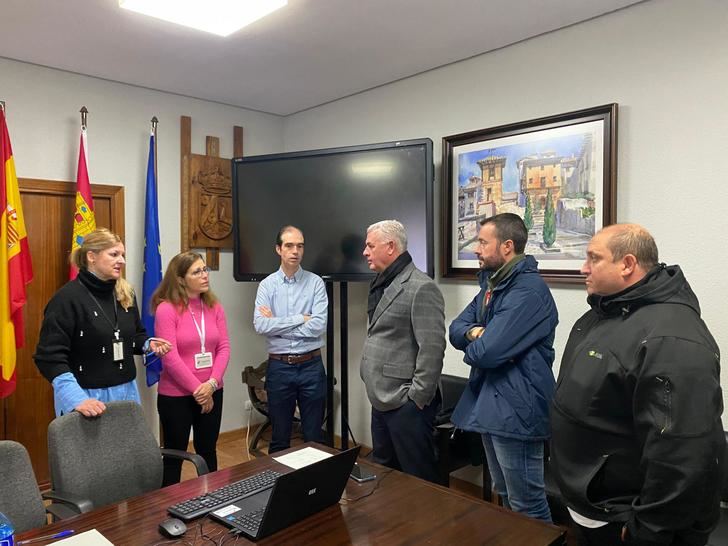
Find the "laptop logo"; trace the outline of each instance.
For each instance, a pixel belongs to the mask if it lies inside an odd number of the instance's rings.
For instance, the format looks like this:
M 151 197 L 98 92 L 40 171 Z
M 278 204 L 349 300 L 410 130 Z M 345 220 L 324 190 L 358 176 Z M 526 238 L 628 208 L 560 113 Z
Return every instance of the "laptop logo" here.
M 310 490 L 309 489 L 308 494 L 309 496 L 314 495 L 316 492 L 316 488 L 314 488 Z

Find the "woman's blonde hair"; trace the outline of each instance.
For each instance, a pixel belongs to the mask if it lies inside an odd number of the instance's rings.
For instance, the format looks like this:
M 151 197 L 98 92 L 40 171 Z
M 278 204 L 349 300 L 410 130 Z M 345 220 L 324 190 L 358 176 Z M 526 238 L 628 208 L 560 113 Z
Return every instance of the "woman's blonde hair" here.
M 70 263 L 80 270 L 88 271 L 88 258 L 87 253 L 92 252 L 96 253 L 110 248 L 118 244 L 123 242 L 119 236 L 106 228 L 100 228 L 85 236 L 81 245 L 72 252 L 70 258 Z M 115 287 L 115 292 L 116 298 L 124 309 L 130 308 L 134 302 L 134 292 L 132 286 L 124 278 L 120 277 L 116 282 Z
M 194 263 L 200 260 L 204 261 L 202 256 L 195 252 L 188 251 L 176 255 L 169 263 L 163 278 L 159 285 L 152 296 L 151 303 L 151 313 L 155 312 L 160 303 L 166 301 L 176 306 L 181 311 L 188 305 L 189 299 L 183 281 L 185 276 Z M 211 309 L 216 304 L 218 300 L 212 291 L 209 290 L 200 294 L 202 302 Z

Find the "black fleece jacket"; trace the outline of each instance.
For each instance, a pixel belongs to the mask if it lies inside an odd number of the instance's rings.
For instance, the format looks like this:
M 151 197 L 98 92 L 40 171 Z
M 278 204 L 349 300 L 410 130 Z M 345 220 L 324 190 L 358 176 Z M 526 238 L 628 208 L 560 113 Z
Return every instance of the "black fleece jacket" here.
M 146 331 L 140 319 L 136 303 L 126 310 L 116 301 L 116 312 L 121 337 L 124 342 L 124 361 L 113 361 L 113 351 L 115 312 L 114 281 L 103 281 L 83 269 L 76 279 L 67 283 L 56 292 L 45 308 L 44 317 L 34 359 L 41 374 L 49 381 L 66 372 L 72 372 L 82 388 L 105 388 L 129 382 L 137 376 L 133 354 L 140 354 L 147 337 Z
M 723 407 L 720 383 L 720 359 L 718 346 L 701 318 L 698 301 L 679 267 L 658 265 L 639 283 L 609 297 L 589 296 L 590 309 L 573 327 L 562 359 L 552 411 L 552 460 L 561 491 L 569 507 L 592 520 L 625 522 L 630 544 L 704 545 L 719 516 L 719 492 L 725 443 L 721 417 Z

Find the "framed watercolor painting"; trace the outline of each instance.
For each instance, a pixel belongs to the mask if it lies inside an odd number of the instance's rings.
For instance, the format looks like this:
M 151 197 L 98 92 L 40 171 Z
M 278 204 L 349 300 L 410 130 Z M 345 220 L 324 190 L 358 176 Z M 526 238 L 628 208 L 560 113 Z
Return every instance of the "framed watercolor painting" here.
M 481 221 L 498 213 L 511 212 L 522 217 L 529 231 L 526 253 L 538 259 L 540 273 L 551 282 L 580 282 L 583 278 L 579 270 L 585 258 L 589 239 L 602 227 L 615 222 L 616 210 L 617 107 L 614 103 L 553 116 L 443 137 L 443 198 L 442 275 L 447 278 L 472 278 L 479 267 L 475 251 Z

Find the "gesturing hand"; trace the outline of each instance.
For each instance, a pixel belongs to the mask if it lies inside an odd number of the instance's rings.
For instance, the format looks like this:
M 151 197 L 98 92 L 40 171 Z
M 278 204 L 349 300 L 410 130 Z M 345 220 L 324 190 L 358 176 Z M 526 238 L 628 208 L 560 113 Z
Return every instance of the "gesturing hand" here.
M 150 340 L 150 348 L 154 354 L 159 356 L 163 356 L 167 354 L 171 349 L 171 343 L 166 340 L 159 338 L 155 338 Z

